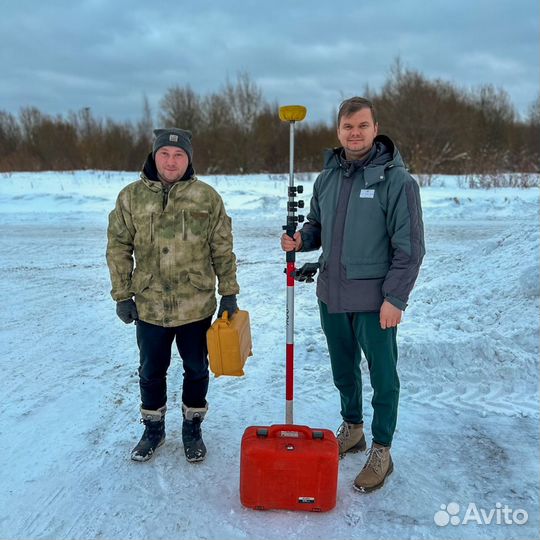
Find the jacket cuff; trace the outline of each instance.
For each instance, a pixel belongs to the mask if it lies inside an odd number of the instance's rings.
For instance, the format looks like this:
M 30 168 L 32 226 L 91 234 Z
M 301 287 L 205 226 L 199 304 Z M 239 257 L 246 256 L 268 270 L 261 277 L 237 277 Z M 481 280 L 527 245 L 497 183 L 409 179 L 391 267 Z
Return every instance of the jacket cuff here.
M 299 230 L 302 241 L 302 246 L 299 252 L 304 252 L 305 250 L 306 242 L 303 234 L 301 230 Z
M 218 290 L 218 294 L 221 296 L 225 296 L 238 295 L 240 292 L 240 288 L 238 284 L 233 282 L 233 283 L 227 282 L 229 283 L 223 283 L 219 282 Z
M 132 299 L 134 295 L 133 294 L 127 287 L 127 289 L 123 288 L 124 289 L 111 291 L 111 295 L 112 299 L 116 302 L 123 301 L 128 299 Z
M 392 304 L 394 306 L 403 311 L 405 310 L 408 304 L 397 298 L 391 295 L 387 294 L 386 294 L 384 298 L 386 300 Z
M 311 244 L 311 240 L 306 236 L 302 230 L 299 230 L 302 241 L 302 246 L 299 252 L 306 252 L 313 251 L 314 249 Z

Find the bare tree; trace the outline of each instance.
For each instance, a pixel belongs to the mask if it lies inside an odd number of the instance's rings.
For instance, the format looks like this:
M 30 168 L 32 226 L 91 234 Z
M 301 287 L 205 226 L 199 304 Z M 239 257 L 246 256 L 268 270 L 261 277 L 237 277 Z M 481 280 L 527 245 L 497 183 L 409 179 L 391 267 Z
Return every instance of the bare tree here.
M 416 71 L 403 68 L 401 61 L 398 57 L 392 67 L 388 78 L 380 92 L 372 94 L 372 99 L 378 111 L 381 133 L 387 133 L 395 139 L 408 165 L 413 172 L 430 173 L 439 172 L 444 167 L 464 159 L 466 155 L 460 135 L 465 116 L 460 108 L 460 93 L 450 85 L 440 80 L 429 81 Z
M 262 97 L 262 91 L 251 79 L 247 73 L 239 73 L 235 84 L 227 81 L 222 93 L 232 121 L 228 129 L 229 144 L 234 144 L 236 149 L 233 162 L 229 157 L 229 165 L 231 172 L 243 173 L 252 171 L 257 160 L 260 148 L 253 136 L 254 125 L 258 116 L 262 113 L 265 103 Z
M 248 73 L 242 72 L 237 75 L 236 84 L 228 80 L 226 82 L 223 94 L 226 100 L 234 122 L 239 129 L 245 132 L 249 132 L 253 126 L 256 119 L 262 110 L 265 104 L 262 95 L 262 91 L 251 79 Z
M 175 86 L 168 90 L 160 102 L 160 109 L 159 120 L 162 127 L 177 127 L 195 132 L 200 127 L 202 119 L 201 108 L 201 98 L 193 91 L 189 85 L 183 87 Z
M 0 110 L 0 170 L 4 171 L 12 169 L 17 161 L 17 152 L 21 143 L 21 131 L 14 115 Z
M 145 93 L 143 96 L 143 109 L 142 116 L 137 125 L 137 130 L 139 138 L 150 145 L 152 138 L 152 133 L 154 124 L 151 109 L 148 98 Z
M 201 112 L 202 116 L 201 125 L 197 132 L 193 142 L 197 168 L 207 173 L 232 172 L 234 165 L 234 152 L 231 151 L 231 145 L 235 145 L 230 130 L 234 128 L 234 122 L 231 110 L 225 95 L 218 93 L 212 93 L 202 100 Z
M 533 103 L 529 106 L 528 117 L 528 124 L 535 126 L 540 126 L 540 92 L 537 97 Z

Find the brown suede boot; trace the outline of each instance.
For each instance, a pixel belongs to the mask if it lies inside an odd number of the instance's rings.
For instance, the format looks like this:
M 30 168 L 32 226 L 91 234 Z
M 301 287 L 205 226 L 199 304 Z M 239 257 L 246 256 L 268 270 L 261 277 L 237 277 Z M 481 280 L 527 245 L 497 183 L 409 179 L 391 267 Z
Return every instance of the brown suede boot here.
M 367 446 L 363 429 L 363 424 L 353 424 L 344 421 L 338 429 L 336 433 L 336 437 L 338 441 L 340 457 L 343 457 L 345 453 L 350 452 L 352 453 L 360 451 L 365 451 Z
M 354 481 L 353 487 L 358 491 L 367 493 L 378 489 L 384 485 L 385 479 L 393 472 L 393 464 L 390 453 L 390 447 L 385 447 L 376 443 L 373 443 L 367 460 L 363 468 Z

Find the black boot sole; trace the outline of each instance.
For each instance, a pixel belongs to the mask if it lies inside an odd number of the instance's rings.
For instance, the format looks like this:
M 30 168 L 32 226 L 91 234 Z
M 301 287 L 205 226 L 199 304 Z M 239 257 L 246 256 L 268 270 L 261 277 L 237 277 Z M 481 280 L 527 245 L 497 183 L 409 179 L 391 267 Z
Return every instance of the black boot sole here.
M 204 456 L 196 458 L 190 458 L 192 459 L 186 457 L 186 461 L 190 463 L 199 463 L 203 461 L 204 461 L 206 456 Z
M 199 463 L 205 460 L 207 453 L 206 448 L 203 455 L 196 457 L 188 457 L 186 453 L 185 452 L 185 457 L 188 462 L 191 463 Z
M 148 461 L 152 458 L 155 453 L 155 451 L 165 443 L 165 439 L 163 439 L 157 446 L 155 450 L 150 452 L 145 456 L 141 455 L 137 455 L 134 451 L 132 451 L 131 456 L 131 460 L 137 462 L 144 462 Z

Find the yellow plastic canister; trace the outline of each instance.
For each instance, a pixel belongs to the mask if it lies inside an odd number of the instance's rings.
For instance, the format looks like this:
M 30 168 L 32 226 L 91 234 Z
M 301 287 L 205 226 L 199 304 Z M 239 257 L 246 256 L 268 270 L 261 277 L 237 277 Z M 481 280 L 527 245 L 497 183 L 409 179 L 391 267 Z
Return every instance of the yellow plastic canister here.
M 244 376 L 243 368 L 248 357 L 252 355 L 252 344 L 250 327 L 249 312 L 242 310 L 238 310 L 230 320 L 227 311 L 223 313 L 222 317 L 216 320 L 209 329 L 207 333 L 207 342 L 210 368 L 216 377 L 223 375 L 234 376 Z

